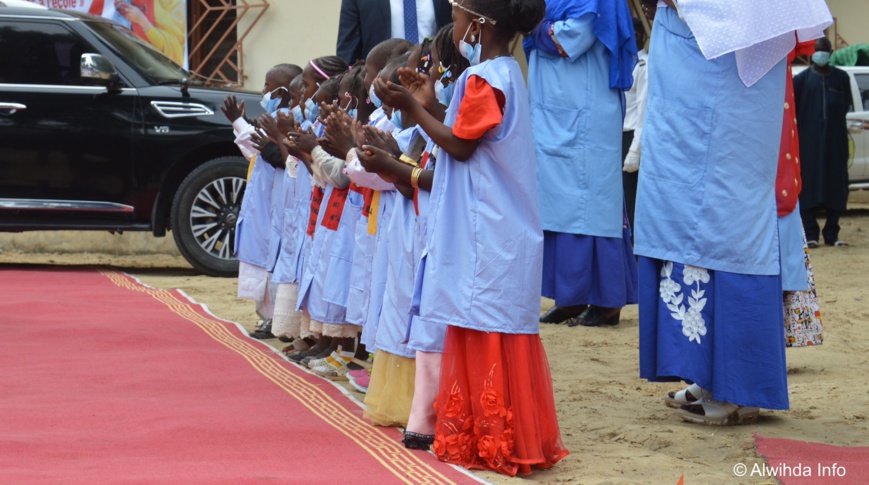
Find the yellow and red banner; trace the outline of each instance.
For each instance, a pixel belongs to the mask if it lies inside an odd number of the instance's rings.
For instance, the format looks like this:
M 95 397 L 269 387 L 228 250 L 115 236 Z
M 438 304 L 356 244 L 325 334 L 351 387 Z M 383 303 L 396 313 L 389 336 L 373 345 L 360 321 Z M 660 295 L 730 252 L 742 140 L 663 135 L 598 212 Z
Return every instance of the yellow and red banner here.
M 130 29 L 140 38 L 180 65 L 187 67 L 186 53 L 187 11 L 186 1 L 180 0 L 28 0 L 34 3 L 55 9 L 66 9 L 84 12 L 112 20 Z

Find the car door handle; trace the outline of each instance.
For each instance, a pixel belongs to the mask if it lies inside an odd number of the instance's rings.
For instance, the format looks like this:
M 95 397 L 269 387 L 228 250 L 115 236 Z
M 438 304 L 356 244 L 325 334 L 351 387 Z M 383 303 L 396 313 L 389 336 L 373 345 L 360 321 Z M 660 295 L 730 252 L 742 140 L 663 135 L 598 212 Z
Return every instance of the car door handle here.
M 857 122 L 853 122 L 848 125 L 849 131 L 853 134 L 862 134 L 864 130 L 864 123 L 863 121 L 859 121 Z
M 11 115 L 17 112 L 17 111 L 27 109 L 26 105 L 20 103 L 6 102 L 0 102 L 0 111 L 5 111 L 9 113 L 3 113 Z

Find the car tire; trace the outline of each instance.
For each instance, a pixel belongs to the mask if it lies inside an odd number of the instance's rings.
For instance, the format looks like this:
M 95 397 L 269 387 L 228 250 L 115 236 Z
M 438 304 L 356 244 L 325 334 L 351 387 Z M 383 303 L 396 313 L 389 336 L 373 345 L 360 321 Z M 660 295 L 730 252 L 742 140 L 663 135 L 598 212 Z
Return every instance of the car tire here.
M 235 257 L 235 229 L 245 189 L 248 164 L 242 157 L 220 157 L 211 160 L 195 169 L 182 181 L 174 198 L 171 211 L 171 228 L 178 250 L 195 269 L 209 276 L 233 277 L 238 275 L 238 261 Z

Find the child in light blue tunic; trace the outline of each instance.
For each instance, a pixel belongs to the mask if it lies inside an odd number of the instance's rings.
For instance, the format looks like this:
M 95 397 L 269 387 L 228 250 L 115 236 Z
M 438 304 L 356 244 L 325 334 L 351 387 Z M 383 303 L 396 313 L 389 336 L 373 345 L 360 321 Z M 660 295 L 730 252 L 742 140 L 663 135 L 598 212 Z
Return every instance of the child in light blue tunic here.
M 254 300 L 263 323 L 262 336 L 270 336 L 270 321 L 273 311 L 274 295 L 269 281 L 276 257 L 271 256 L 277 253 L 269 246 L 277 243 L 277 238 L 273 238 L 271 229 L 275 206 L 272 195 L 274 186 L 282 187 L 282 181 L 275 178 L 276 169 L 264 161 L 252 144 L 251 138 L 254 128 L 244 117 L 243 106 L 236 106 L 237 116 L 232 122 L 237 144 L 245 157 L 253 163 L 235 232 L 235 254 L 240 263 L 238 297 Z M 289 85 L 302 70 L 297 66 L 282 63 L 269 70 L 264 81 L 262 106 L 267 113 L 275 117 L 278 108 L 285 108 L 291 100 Z M 229 118 L 230 113 L 223 109 Z
M 543 250 L 543 235 L 539 217 L 535 159 L 528 97 L 520 66 L 510 54 L 509 42 L 519 31 L 530 32 L 543 17 L 545 6 L 543 0 L 468 0 L 453 3 L 454 41 L 472 66 L 458 78 L 444 124 L 431 115 L 407 89 L 375 80 L 375 90 L 384 103 L 408 113 L 441 149 L 430 197 L 429 234 L 420 262 L 413 298 L 419 301 L 419 318 L 413 325 L 444 324 L 447 328 L 437 404 L 437 425 L 433 447 L 440 460 L 469 467 L 490 469 L 505 474 L 530 473 L 532 467 L 548 468 L 568 454 L 561 444 L 555 411 L 551 379 L 538 331 Z M 421 175 L 408 166 L 397 176 L 411 186 Z M 378 155 L 373 147 L 364 146 L 363 151 Z M 467 453 L 453 452 L 466 447 Z

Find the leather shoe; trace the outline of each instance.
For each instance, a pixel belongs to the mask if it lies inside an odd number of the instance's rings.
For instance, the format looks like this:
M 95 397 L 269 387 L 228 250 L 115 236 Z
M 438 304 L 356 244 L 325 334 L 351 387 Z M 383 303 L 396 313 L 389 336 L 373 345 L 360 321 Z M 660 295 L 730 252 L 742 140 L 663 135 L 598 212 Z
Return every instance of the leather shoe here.
M 549 324 L 559 324 L 575 316 L 567 313 L 562 307 L 554 306 L 542 316 L 540 318 L 539 322 Z

